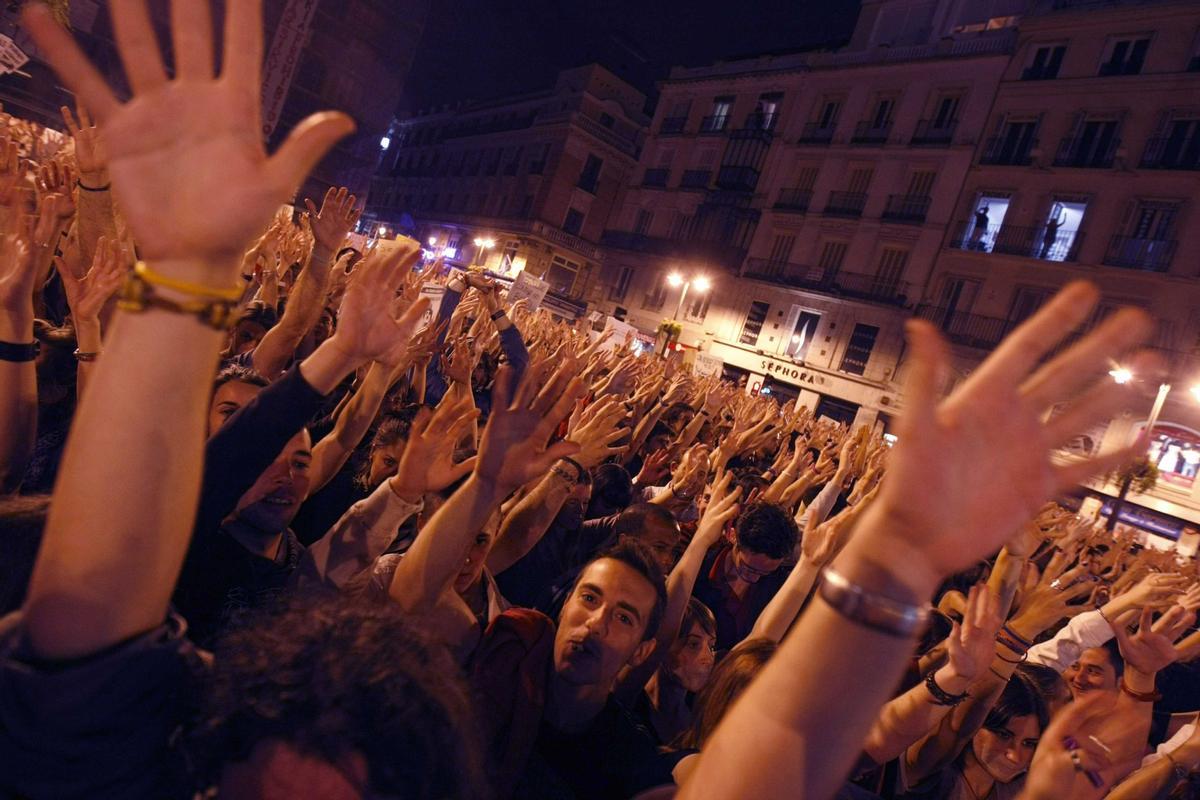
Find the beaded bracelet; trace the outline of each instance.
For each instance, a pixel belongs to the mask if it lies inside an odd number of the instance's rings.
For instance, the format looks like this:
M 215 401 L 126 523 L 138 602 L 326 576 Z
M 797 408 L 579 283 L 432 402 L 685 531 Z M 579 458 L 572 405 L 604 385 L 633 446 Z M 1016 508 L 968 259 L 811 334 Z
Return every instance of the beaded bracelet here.
M 952 694 L 947 692 L 936 684 L 935 671 L 930 671 L 926 676 L 924 680 L 925 686 L 934 698 L 934 704 L 953 707 L 967 699 L 969 695 L 965 692 L 958 694 Z

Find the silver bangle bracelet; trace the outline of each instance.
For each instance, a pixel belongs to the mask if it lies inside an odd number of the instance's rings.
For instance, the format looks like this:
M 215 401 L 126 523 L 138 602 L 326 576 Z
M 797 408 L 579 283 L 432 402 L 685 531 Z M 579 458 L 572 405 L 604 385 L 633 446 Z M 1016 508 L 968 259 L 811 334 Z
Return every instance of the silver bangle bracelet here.
M 822 579 L 819 589 L 819 595 L 831 608 L 849 620 L 897 638 L 912 639 L 921 632 L 929 617 L 929 608 L 901 602 L 869 591 L 853 583 L 829 566 L 822 570 Z

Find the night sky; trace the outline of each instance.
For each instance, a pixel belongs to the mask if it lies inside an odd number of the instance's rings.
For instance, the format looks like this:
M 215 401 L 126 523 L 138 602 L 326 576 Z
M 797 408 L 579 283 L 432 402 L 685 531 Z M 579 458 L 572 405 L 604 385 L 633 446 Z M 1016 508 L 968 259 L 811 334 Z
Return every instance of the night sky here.
M 554 0 L 434 0 L 428 21 L 406 88 L 406 107 L 414 110 L 464 99 L 493 97 L 550 86 L 558 70 L 598 60 L 644 90 L 652 90 L 654 81 L 666 77 L 671 65 L 699 65 L 767 52 L 785 52 L 818 45 L 842 43 L 851 33 L 859 0 Z

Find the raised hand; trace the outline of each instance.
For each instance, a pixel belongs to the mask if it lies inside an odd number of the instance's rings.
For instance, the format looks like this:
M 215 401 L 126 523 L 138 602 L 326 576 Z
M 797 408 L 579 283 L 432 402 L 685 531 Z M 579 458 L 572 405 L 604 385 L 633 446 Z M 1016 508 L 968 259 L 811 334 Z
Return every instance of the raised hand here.
M 660 485 L 661 481 L 669 475 L 670 453 L 667 449 L 661 449 L 648 454 L 644 457 L 641 469 L 635 479 L 639 487 Z
M 62 281 L 74 323 L 78 325 L 83 322 L 98 322 L 101 311 L 120 285 L 128 269 L 129 264 L 118 242 L 101 236 L 92 264 L 84 274 L 78 276 L 66 262 L 70 257 L 58 258 L 55 263 Z
M 694 538 L 705 552 L 718 542 L 729 520 L 736 516 L 739 510 L 738 500 L 741 496 L 742 486 L 737 486 L 730 491 L 733 476 L 733 472 L 727 472 L 713 487 L 711 497 L 697 527 Z
M 39 167 L 35 184 L 39 195 L 44 200 L 53 195 L 52 207 L 55 217 L 60 220 L 67 220 L 74 216 L 75 210 L 74 194 L 76 178 L 73 169 L 67 164 L 54 159 Z
M 379 359 L 394 351 L 398 345 L 407 345 L 429 306 L 428 299 L 422 299 L 412 305 L 400 315 L 394 316 L 393 300 L 405 274 L 419 256 L 418 252 L 399 249 L 386 256 L 374 253 L 367 257 L 351 277 L 339 311 L 339 324 L 332 341 L 336 342 L 337 348 L 358 362 Z
M 1124 711 L 1115 697 L 1105 692 L 1092 692 L 1064 707 L 1054 718 L 1041 737 L 1019 800 L 1097 800 L 1105 795 L 1111 781 L 1105 776 L 1110 767 L 1109 754 L 1112 748 L 1093 735 L 1104 721 Z
M 492 411 L 482 435 L 475 477 L 505 494 L 530 481 L 543 475 L 558 458 L 578 453 L 579 446 L 567 440 L 549 445 L 550 437 L 560 422 L 567 417 L 571 406 L 583 392 L 582 382 L 568 370 L 561 367 L 548 377 L 547 363 L 530 364 L 517 384 L 511 367 L 503 366 L 496 377 Z
M 1173 643 L 1195 622 L 1195 614 L 1175 605 L 1157 621 L 1153 621 L 1153 609 L 1147 608 L 1142 610 L 1136 632 L 1130 633 L 1123 621 L 1114 621 L 1112 626 L 1127 667 L 1133 668 L 1145 675 L 1153 675 L 1179 658 Z
M 1076 567 L 1055 578 L 1049 569 L 1043 574 L 1041 582 L 1022 599 L 1018 612 L 1012 620 L 1011 627 L 1025 638 L 1031 640 L 1059 621 L 1084 610 L 1082 606 L 1073 605 L 1074 601 L 1087 595 L 1095 585 L 1087 579 L 1085 567 Z
M 1038 367 L 1040 359 L 1089 316 L 1100 295 L 1093 285 L 1080 282 L 1069 285 L 1012 334 L 944 401 L 937 394 L 947 369 L 947 345 L 932 324 L 910 319 L 908 330 L 913 354 L 899 441 L 892 453 L 876 506 L 879 522 L 888 533 L 887 558 L 903 565 L 904 578 L 924 593 L 944 577 L 998 550 L 1024 522 L 1036 514 L 1048 497 L 1125 461 L 1143 445 L 1138 443 L 1114 453 L 1058 467 L 1051 459 L 1052 450 L 1084 428 L 1119 411 L 1135 399 L 1134 381 L 1121 386 L 1107 377 L 1108 362 L 1149 335 L 1153 323 L 1145 312 L 1129 307 L 1116 312 L 1065 351 Z M 1141 354 L 1132 362 L 1137 375 L 1155 373 L 1157 360 Z M 1046 408 L 1066 397 L 1074 397 L 1062 414 L 1045 421 Z M 986 462 L 990 467 L 985 477 L 970 465 Z
M 56 72 L 97 120 L 107 149 L 114 194 L 145 258 L 176 277 L 221 286 L 233 283 L 240 256 L 278 208 L 337 140 L 354 130 L 353 122 L 343 113 L 325 112 L 308 117 L 293 131 L 275 155 L 266 156 L 261 129 L 262 0 L 240 0 L 226 6 L 222 74 L 214 77 L 214 47 L 208 3 L 174 1 L 172 27 L 176 79 L 168 81 L 145 0 L 123 0 L 110 4 L 114 33 L 134 97 L 122 104 L 73 39 L 41 2 L 24 4 L 22 22 Z
M 469 397 L 453 402 L 443 401 L 434 412 L 425 406 L 414 418 L 395 476 L 390 479 L 393 490 L 402 497 L 417 497 L 428 492 L 441 491 L 470 472 L 475 466 L 476 458 L 472 457 L 458 463 L 454 461 L 455 447 L 479 414 Z
M 1004 620 L 1001 614 L 999 597 L 984 584 L 975 584 L 970 590 L 962 623 L 954 622 L 951 633 L 947 640 L 947 648 L 949 664 L 956 674 L 969 682 L 980 676 L 993 659 L 996 636 Z
M 305 198 L 305 205 L 309 213 L 308 217 L 315 242 L 315 250 L 328 259 L 333 258 L 342 245 L 348 233 L 353 229 L 362 211 L 356 208 L 357 198 L 344 187 L 336 189 L 331 187 L 327 191 L 319 211 L 311 199 Z
M 61 107 L 60 111 L 68 130 L 74 141 L 74 150 L 75 162 L 81 182 L 90 189 L 100 189 L 109 183 L 107 164 L 107 152 L 98 129 L 93 123 L 85 107 L 81 104 L 76 107 L 77 118 L 66 105 Z
M 613 446 L 615 442 L 628 435 L 628 429 L 616 427 L 625 415 L 623 404 L 613 397 L 595 403 L 581 414 L 578 429 L 568 434 L 568 439 L 579 444 L 580 450 L 573 458 L 586 469 L 590 469 L 601 464 L 609 458 L 621 455 L 625 450 L 625 446 Z
M 16 234 L 0 235 L 0 307 L 3 311 L 3 320 L 0 324 L 0 330 L 7 332 L 1 339 L 12 342 L 29 342 L 34 318 L 33 297 L 36 273 L 32 268 L 31 248 L 22 236 Z

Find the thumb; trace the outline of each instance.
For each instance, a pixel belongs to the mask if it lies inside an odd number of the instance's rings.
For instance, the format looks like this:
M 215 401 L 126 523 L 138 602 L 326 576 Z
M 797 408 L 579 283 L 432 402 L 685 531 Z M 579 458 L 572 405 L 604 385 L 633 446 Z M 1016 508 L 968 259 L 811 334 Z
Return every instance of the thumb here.
M 327 111 L 311 115 L 300 122 L 290 133 L 275 155 L 270 158 L 266 166 L 271 183 L 283 189 L 289 195 L 293 192 L 334 145 L 338 141 L 356 130 L 355 122 L 343 112 Z
M 453 466 L 452 470 L 453 480 L 455 481 L 470 473 L 475 467 L 478 460 L 478 456 L 473 456 Z

